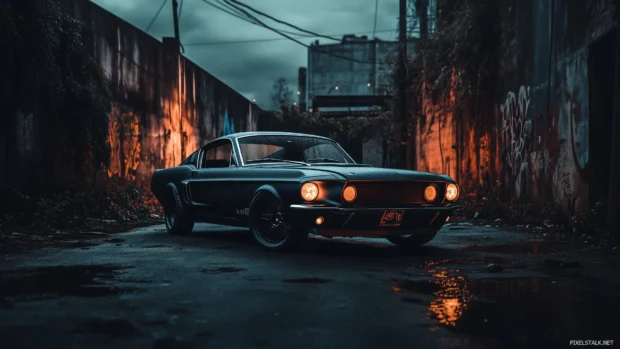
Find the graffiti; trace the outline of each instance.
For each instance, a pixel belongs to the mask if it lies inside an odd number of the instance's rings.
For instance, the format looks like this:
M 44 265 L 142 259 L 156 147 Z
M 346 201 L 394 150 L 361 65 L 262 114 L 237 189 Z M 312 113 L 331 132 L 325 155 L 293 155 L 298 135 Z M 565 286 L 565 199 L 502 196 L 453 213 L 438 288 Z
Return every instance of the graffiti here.
M 139 117 L 133 113 L 127 113 L 121 114 L 115 109 L 111 115 L 109 120 L 109 141 L 111 150 L 110 165 L 108 169 L 108 177 L 119 177 L 132 180 L 135 180 L 136 172 L 140 163 L 141 145 L 139 122 Z
M 527 120 L 527 115 L 530 102 L 530 87 L 521 86 L 518 96 L 513 92 L 509 92 L 504 104 L 500 108 L 502 116 L 502 137 L 506 151 L 505 159 L 514 171 L 518 170 L 525 161 L 526 149 L 526 144 L 532 130 L 531 121 Z
M 235 133 L 234 120 L 230 119 L 228 114 L 228 110 L 226 110 L 225 113 L 224 121 L 223 126 L 223 136 Z

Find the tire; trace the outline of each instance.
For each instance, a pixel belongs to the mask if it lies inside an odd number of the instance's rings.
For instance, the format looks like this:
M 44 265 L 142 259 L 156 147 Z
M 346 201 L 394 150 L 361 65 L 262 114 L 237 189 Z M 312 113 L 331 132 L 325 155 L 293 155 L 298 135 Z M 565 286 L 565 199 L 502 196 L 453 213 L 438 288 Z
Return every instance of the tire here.
M 429 229 L 419 230 L 406 237 L 402 236 L 393 236 L 387 237 L 387 240 L 394 244 L 407 249 L 414 249 L 426 244 L 433 240 L 436 235 L 441 228 L 437 229 Z
M 308 236 L 308 229 L 298 229 L 293 225 L 288 223 L 284 214 L 283 214 L 280 200 L 274 195 L 265 191 L 261 191 L 255 195 L 250 206 L 249 219 L 249 223 L 250 229 L 255 239 L 263 249 L 275 252 L 283 252 L 296 250 L 303 246 Z
M 164 214 L 167 231 L 171 235 L 186 235 L 192 232 L 194 225 L 194 220 L 192 216 L 186 212 L 177 189 L 172 185 L 167 188 L 167 198 L 166 203 L 164 206 Z

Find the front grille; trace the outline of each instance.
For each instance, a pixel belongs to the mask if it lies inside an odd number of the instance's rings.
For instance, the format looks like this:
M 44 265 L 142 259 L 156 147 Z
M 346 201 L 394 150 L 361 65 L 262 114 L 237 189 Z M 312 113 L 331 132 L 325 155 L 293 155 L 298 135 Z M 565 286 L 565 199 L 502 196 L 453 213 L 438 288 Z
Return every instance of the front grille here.
M 434 203 L 441 203 L 445 195 L 446 182 L 436 182 L 398 181 L 388 181 L 378 182 L 368 181 L 360 182 L 352 181 L 348 183 L 354 185 L 357 190 L 357 197 L 353 204 L 356 207 L 403 207 L 426 204 L 430 204 L 424 198 L 424 190 L 429 185 L 434 183 L 437 187 L 437 199 Z

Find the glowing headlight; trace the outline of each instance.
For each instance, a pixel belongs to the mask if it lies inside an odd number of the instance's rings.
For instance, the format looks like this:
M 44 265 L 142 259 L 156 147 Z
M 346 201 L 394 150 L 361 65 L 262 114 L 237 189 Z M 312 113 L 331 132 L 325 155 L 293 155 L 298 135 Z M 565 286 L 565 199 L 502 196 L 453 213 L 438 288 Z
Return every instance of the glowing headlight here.
M 431 185 L 427 186 L 424 192 L 424 198 L 429 202 L 435 201 L 435 200 L 437 197 L 437 190 L 435 185 Z
M 447 184 L 445 198 L 450 201 L 454 201 L 458 198 L 459 194 L 459 189 L 457 185 L 453 183 Z
M 315 200 L 318 196 L 319 194 L 319 190 L 318 186 L 314 183 L 308 183 L 302 184 L 301 191 L 301 195 L 303 199 L 307 201 L 311 201 Z
M 344 200 L 348 202 L 352 202 L 356 199 L 357 193 L 357 191 L 355 187 L 353 186 L 347 186 L 343 191 L 342 195 Z

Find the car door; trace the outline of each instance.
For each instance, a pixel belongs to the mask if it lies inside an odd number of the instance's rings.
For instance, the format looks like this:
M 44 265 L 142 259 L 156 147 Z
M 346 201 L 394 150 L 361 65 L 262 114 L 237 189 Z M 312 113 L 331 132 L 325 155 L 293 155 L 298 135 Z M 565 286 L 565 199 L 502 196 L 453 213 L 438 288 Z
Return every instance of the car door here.
M 197 169 L 192 172 L 192 177 L 189 184 L 192 201 L 196 214 L 217 218 L 230 218 L 235 216 L 229 193 L 231 187 L 233 174 L 237 169 L 234 153 L 231 140 L 227 139 L 223 139 L 207 144 L 201 151 Z

